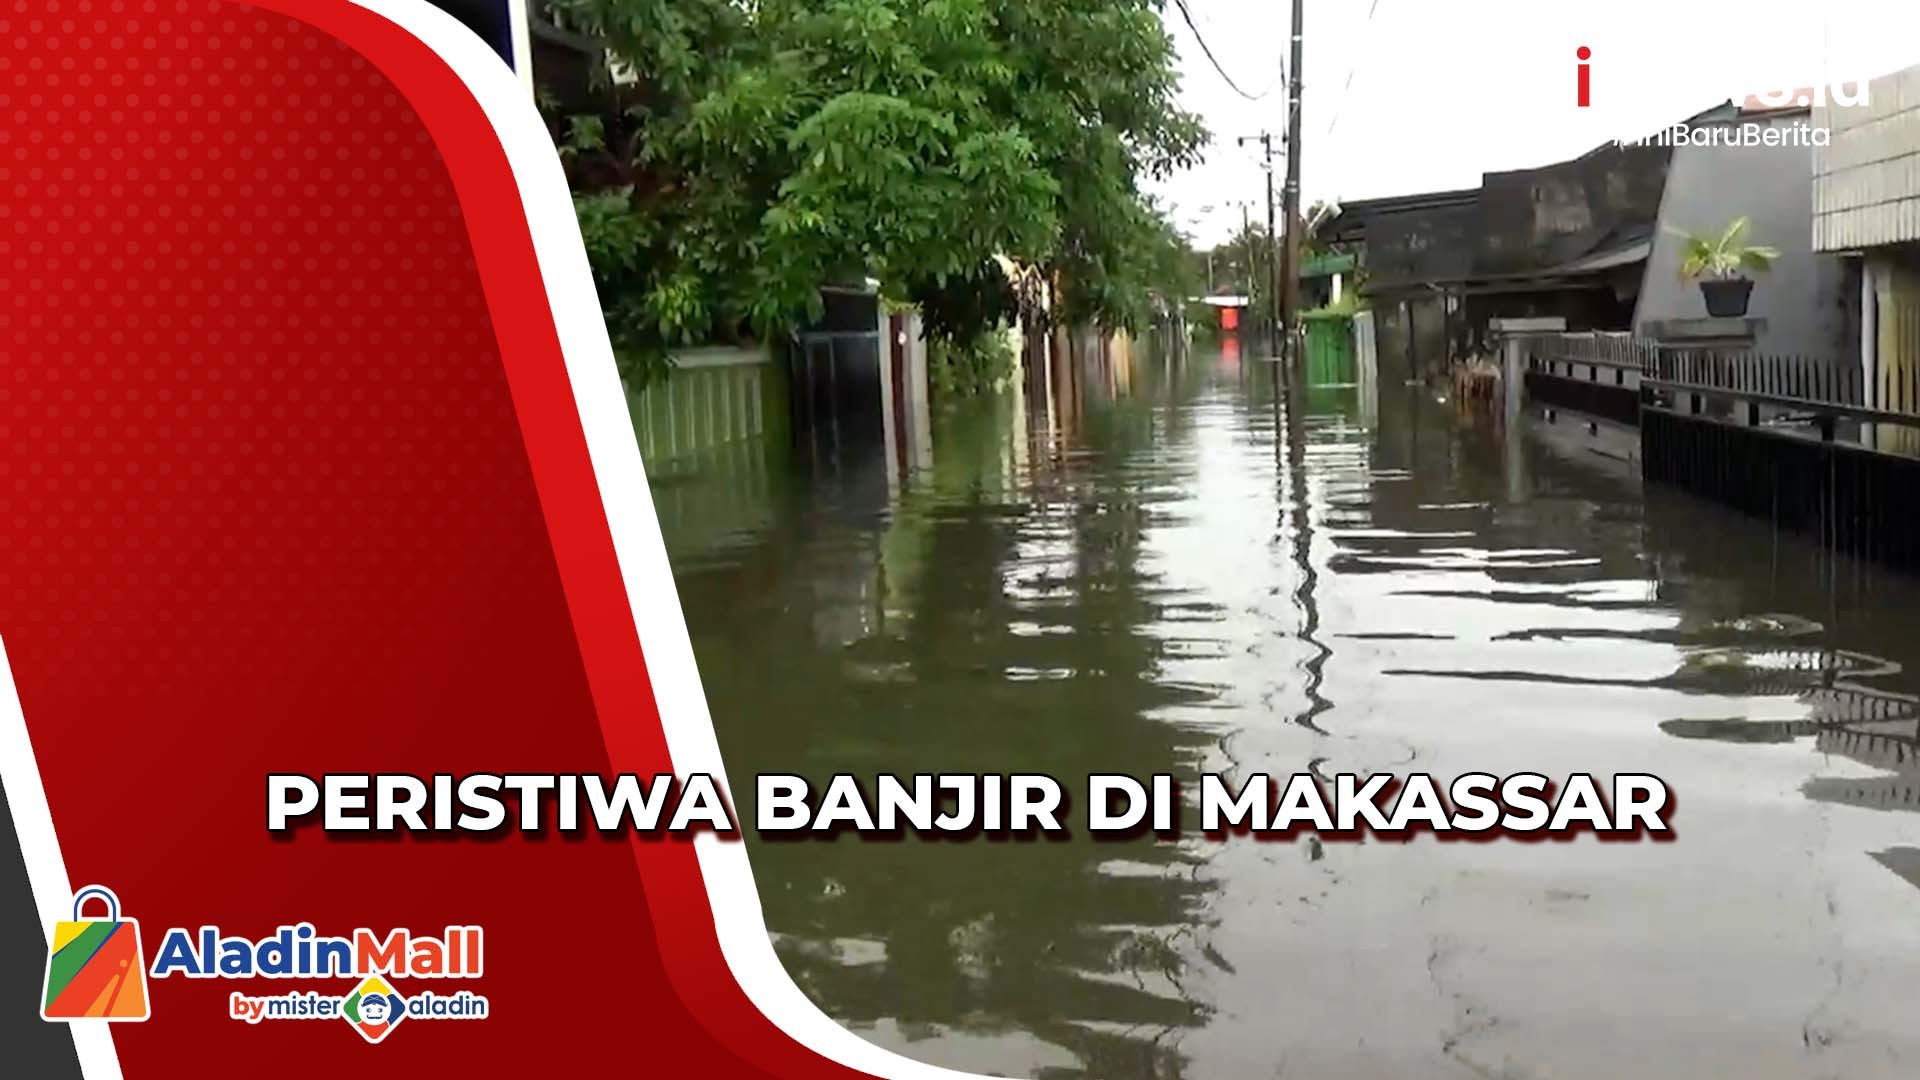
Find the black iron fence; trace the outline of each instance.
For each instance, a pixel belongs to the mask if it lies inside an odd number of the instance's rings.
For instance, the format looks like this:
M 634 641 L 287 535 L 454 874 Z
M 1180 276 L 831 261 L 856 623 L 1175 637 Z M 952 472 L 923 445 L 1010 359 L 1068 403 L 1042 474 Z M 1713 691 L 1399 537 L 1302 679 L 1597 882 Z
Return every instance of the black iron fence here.
M 1920 527 L 1915 527 L 1914 500 L 1920 497 L 1920 313 L 1885 314 L 1863 330 L 1871 346 L 1860 356 L 1837 358 L 1701 344 L 1678 346 L 1616 333 L 1526 334 L 1505 343 L 1516 348 L 1527 398 L 1537 404 L 1638 427 L 1644 479 L 1728 504 L 1781 528 L 1813 535 L 1831 552 L 1920 569 Z
M 1780 527 L 1814 536 L 1829 550 L 1908 567 L 1920 567 L 1920 529 L 1913 528 L 1912 499 L 1920 489 L 1920 354 L 1905 348 L 1882 351 L 1883 363 L 1736 348 L 1676 347 L 1644 343 L 1638 398 L 1644 478 L 1728 504 Z M 1889 336 L 1888 343 L 1920 345 L 1920 339 Z
M 1742 425 L 1768 434 L 1838 443 L 1870 453 L 1920 458 L 1920 354 L 1911 359 L 1898 356 L 1876 365 L 1800 354 L 1774 354 L 1745 350 L 1653 348 L 1642 374 L 1641 407 Z

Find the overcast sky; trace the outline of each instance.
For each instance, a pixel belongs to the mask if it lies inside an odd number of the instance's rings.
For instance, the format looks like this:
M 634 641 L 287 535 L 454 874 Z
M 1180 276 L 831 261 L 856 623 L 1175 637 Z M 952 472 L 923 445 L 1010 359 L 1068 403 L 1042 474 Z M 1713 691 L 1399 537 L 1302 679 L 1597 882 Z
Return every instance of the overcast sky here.
M 1481 172 L 1531 167 L 1571 158 L 1609 139 L 1649 134 L 1743 90 L 1747 92 L 1875 76 L 1920 62 L 1920 0 L 1602 0 L 1305 0 L 1303 203 L 1477 186 Z M 1215 136 L 1203 164 L 1154 187 L 1179 224 L 1203 244 L 1217 243 L 1239 225 L 1238 200 L 1254 200 L 1253 216 L 1264 218 L 1264 183 L 1256 147 L 1236 147 L 1236 136 L 1285 128 L 1285 86 L 1276 82 L 1286 45 L 1291 0 L 1185 0 L 1195 23 L 1227 74 L 1248 93 L 1272 90 L 1256 102 L 1239 97 L 1208 62 L 1172 0 L 1166 0 L 1165 20 L 1180 52 L 1183 104 L 1203 116 Z M 1575 52 L 1582 44 L 1592 49 L 1593 105 L 1575 107 Z

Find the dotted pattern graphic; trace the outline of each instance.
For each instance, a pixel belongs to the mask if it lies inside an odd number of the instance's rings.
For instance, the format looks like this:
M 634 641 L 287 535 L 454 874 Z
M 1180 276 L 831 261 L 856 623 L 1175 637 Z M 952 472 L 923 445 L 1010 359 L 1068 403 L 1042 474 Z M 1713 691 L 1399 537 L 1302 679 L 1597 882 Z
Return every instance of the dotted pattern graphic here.
M 39 582 L 68 591 L 61 611 L 18 605 L 0 631 L 52 645 L 61 626 L 148 604 L 179 624 L 152 651 L 120 657 L 139 678 L 159 678 L 188 658 L 205 623 L 251 607 L 257 619 L 323 635 L 342 610 L 341 589 L 370 599 L 432 587 L 431 567 L 447 558 L 448 505 L 425 494 L 461 495 L 475 513 L 524 463 L 471 453 L 472 447 L 517 439 L 457 202 L 429 138 L 388 83 L 342 46 L 285 18 L 222 5 L 189 5 L 179 14 L 114 15 L 131 4 L 17 2 L 0 25 L 1 184 L 8 189 L 0 238 L 0 328 L 11 368 L 0 388 L 0 442 L 20 468 L 0 488 L 0 518 L 33 521 L 49 547 L 0 559 L 0 597 Z M 229 640 L 226 662 L 273 665 L 282 655 L 272 633 Z M 327 542 L 291 566 L 287 541 L 295 535 Z M 98 672 L 103 657 L 58 654 Z M 112 619 L 120 646 L 139 630 Z M 55 60 L 47 40 L 72 44 Z M 316 447 L 347 450 L 328 460 Z
M 286 16 L 205 0 L 0 2 L 0 527 L 0 621 L 73 879 L 113 885 L 155 949 L 163 927 L 219 924 L 231 933 L 263 934 L 322 910 L 372 926 L 436 930 L 450 921 L 539 930 L 489 937 L 485 991 L 500 1015 L 552 1013 L 559 910 L 639 893 L 632 854 L 623 843 L 526 843 L 415 841 L 357 843 L 264 831 L 267 772 L 604 771 L 607 762 L 460 206 L 433 138 L 383 74 L 330 36 Z M 365 1068 L 366 1044 L 328 1022 L 240 1027 L 226 1017 L 226 993 L 308 988 L 165 979 L 151 988 L 155 1020 L 114 1033 L 130 1078 L 177 1075 L 187 1061 L 233 1076 L 335 1076 Z M 632 1022 L 627 989 L 658 961 L 639 912 L 595 924 L 596 971 L 574 978 L 565 1007 L 569 1031 L 616 1033 Z M 382 1065 L 402 1072 L 444 1065 L 450 1050 L 516 1075 L 544 1072 L 555 1046 L 519 1025 L 419 1023 L 379 1047 Z

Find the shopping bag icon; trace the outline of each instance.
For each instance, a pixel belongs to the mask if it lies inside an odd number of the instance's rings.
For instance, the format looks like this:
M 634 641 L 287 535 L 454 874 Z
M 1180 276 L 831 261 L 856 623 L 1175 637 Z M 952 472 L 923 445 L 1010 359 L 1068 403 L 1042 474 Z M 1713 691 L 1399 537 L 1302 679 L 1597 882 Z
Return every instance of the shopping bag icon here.
M 90 885 L 75 894 L 72 920 L 56 922 L 49 955 L 41 1016 L 47 1020 L 101 1019 L 111 1021 L 144 1021 L 149 1015 L 143 954 L 137 920 L 121 918 L 118 897 L 104 886 Z M 83 917 L 82 910 L 90 900 L 99 900 L 107 907 L 105 919 Z

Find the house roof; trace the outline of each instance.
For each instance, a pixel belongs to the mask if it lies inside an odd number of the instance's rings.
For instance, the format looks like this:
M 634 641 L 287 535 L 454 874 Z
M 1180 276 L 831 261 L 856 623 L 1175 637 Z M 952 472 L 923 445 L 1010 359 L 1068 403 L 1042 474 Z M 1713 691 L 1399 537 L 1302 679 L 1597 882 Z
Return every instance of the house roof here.
M 1363 240 L 1369 224 L 1385 216 L 1474 205 L 1478 200 L 1480 188 L 1469 188 L 1358 200 L 1343 203 L 1336 214 L 1322 224 L 1318 234 L 1322 240 L 1334 243 L 1351 243 Z
M 1607 272 L 1643 263 L 1650 257 L 1653 244 L 1651 233 L 1641 230 L 1632 237 L 1616 240 L 1597 250 L 1568 261 L 1535 269 L 1500 273 L 1469 271 L 1414 280 L 1405 278 L 1369 284 L 1364 291 L 1372 295 L 1399 293 L 1431 287 L 1455 287 L 1465 293 L 1522 292 L 1549 290 L 1573 287 L 1601 287 L 1608 283 Z
M 1792 92 L 1792 100 L 1796 103 L 1783 106 L 1768 104 L 1755 95 L 1748 95 L 1737 102 L 1731 99 L 1722 101 L 1689 115 L 1681 123 L 1687 126 L 1729 123 L 1757 117 L 1809 115 L 1815 90 L 1800 89 Z M 1804 100 L 1810 104 L 1797 104 Z
M 1606 250 L 1597 252 L 1543 272 L 1558 275 L 1581 274 L 1617 268 L 1646 261 L 1650 256 L 1653 243 L 1652 236 L 1626 242 Z
M 1368 292 L 1383 293 L 1436 286 L 1543 288 L 1599 284 L 1614 271 L 1647 259 L 1672 151 L 1667 145 L 1606 143 L 1572 159 L 1536 168 L 1485 173 L 1480 187 L 1365 200 L 1346 204 L 1319 234 L 1322 241 L 1364 242 L 1362 261 L 1370 278 Z
M 1299 273 L 1302 278 L 1326 277 L 1331 275 L 1352 272 L 1358 260 L 1354 254 L 1336 252 L 1313 255 L 1303 260 Z
M 584 55 L 595 56 L 605 52 L 605 46 L 591 37 L 557 25 L 541 17 L 533 16 L 528 19 L 530 35 L 535 38 L 574 50 Z

